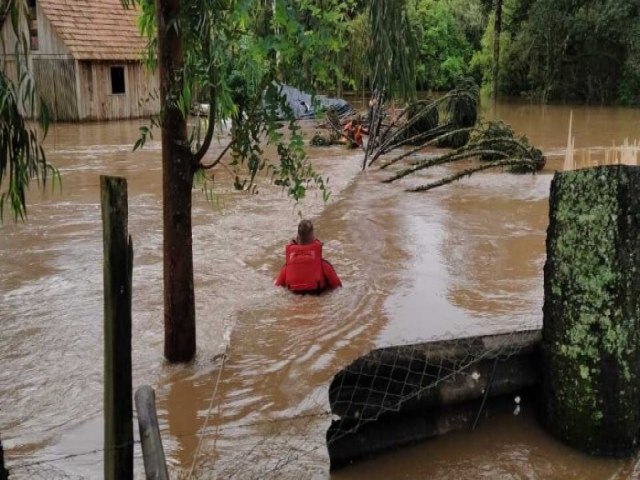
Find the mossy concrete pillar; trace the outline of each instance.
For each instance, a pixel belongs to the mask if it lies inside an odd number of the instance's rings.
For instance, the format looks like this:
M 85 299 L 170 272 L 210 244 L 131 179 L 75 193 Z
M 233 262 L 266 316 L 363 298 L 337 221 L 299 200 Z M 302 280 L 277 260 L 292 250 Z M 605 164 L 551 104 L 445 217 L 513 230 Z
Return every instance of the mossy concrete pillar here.
M 550 204 L 550 222 L 547 239 L 547 259 L 544 272 L 543 377 L 543 419 L 550 431 L 566 443 L 588 453 L 600 455 L 625 456 L 635 451 L 640 427 L 640 167 L 607 166 L 556 174 L 551 187 Z

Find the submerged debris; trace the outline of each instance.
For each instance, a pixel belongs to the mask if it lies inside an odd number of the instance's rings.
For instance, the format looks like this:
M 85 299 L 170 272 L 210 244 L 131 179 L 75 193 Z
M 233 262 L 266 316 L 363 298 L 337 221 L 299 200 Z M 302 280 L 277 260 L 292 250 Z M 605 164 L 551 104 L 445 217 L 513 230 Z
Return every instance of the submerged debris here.
M 341 144 L 351 148 L 355 148 L 362 147 L 364 143 L 363 135 L 368 135 L 368 130 L 361 115 L 355 114 L 342 119 L 337 112 L 331 108 L 326 113 L 326 121 L 318 126 L 329 130 L 327 134 L 316 133 L 309 143 L 314 146 L 329 146 Z
M 340 137 L 334 134 L 330 133 L 324 134 L 316 133 L 310 141 L 310 145 L 318 147 L 323 147 L 336 145 L 340 145 Z

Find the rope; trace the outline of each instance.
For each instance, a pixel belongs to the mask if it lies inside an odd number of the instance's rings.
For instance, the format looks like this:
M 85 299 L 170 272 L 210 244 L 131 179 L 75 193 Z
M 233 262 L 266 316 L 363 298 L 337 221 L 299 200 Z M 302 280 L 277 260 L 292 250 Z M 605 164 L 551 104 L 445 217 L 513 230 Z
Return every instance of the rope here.
M 480 417 L 487 399 L 489 394 L 490 389 L 493 382 L 498 361 L 499 357 L 497 356 L 495 359 L 491 375 L 486 387 L 483 398 L 476 417 L 471 430 L 475 430 Z
M 138 440 L 106 449 L 102 448 L 75 453 L 66 454 L 55 458 L 17 464 L 6 466 L 12 470 L 18 470 L 40 465 L 44 465 L 57 462 L 68 459 L 90 455 L 107 451 L 108 450 L 122 448 L 132 444 L 134 445 L 142 443 Z M 237 429 L 252 428 L 259 426 L 289 422 L 312 418 L 319 418 L 332 416 L 332 412 L 328 411 L 324 411 L 316 413 L 304 414 L 287 417 L 241 424 L 223 427 L 219 430 L 223 432 Z M 170 435 L 174 438 L 183 438 L 196 436 L 199 432 L 193 433 L 181 433 Z
M 15 465 L 6 465 L 11 470 L 16 470 L 23 469 L 35 466 L 57 462 L 63 460 L 84 456 L 91 455 L 111 450 L 114 450 L 141 443 L 138 439 L 133 441 L 118 445 L 105 449 L 95 449 L 78 453 L 73 453 L 60 456 L 56 458 L 24 463 Z
M 223 353 L 222 362 L 218 374 L 210 400 L 209 405 L 203 426 L 200 430 L 205 433 L 207 427 L 210 416 L 213 409 L 213 405 L 217 392 L 220 381 L 227 357 L 227 350 L 226 347 Z M 185 478 L 191 478 L 193 474 L 195 468 L 196 462 L 200 452 L 203 441 L 204 433 L 200 436 L 196 450 L 194 454 L 192 464 L 187 477 Z

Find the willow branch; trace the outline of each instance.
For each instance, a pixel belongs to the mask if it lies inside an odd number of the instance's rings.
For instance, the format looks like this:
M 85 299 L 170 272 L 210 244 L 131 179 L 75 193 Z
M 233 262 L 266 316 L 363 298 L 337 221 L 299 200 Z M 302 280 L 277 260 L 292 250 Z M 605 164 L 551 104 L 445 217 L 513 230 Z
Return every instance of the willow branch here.
M 13 0 L 8 0 L 6 3 L 4 10 L 0 13 L 0 26 L 4 24 L 4 19 L 8 16 L 13 5 Z
M 208 170 L 213 168 L 221 162 L 224 156 L 228 151 L 231 147 L 233 145 L 234 141 L 232 140 L 223 150 L 219 155 L 211 164 L 207 165 L 200 164 L 200 168 L 204 170 Z
M 467 169 L 432 183 L 413 188 L 406 189 L 407 192 L 421 192 L 428 191 L 441 186 L 449 184 L 478 172 L 494 168 L 508 166 L 514 166 L 524 164 L 533 164 L 533 162 L 529 160 L 517 159 L 507 159 L 505 160 L 501 160 L 478 166 Z
M 206 134 L 202 144 L 197 151 L 193 155 L 195 163 L 204 168 L 201 163 L 200 163 L 210 147 L 213 137 L 215 125 L 215 110 L 216 106 L 215 99 L 215 90 L 212 85 L 210 88 L 210 99 L 209 118 L 208 116 L 209 122 Z

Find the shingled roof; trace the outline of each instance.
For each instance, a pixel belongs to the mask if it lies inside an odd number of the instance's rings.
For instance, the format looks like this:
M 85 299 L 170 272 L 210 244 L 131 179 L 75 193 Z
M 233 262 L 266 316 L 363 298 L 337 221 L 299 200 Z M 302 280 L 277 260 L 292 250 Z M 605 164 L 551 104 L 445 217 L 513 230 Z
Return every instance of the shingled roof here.
M 121 0 L 39 0 L 39 5 L 57 34 L 69 49 L 74 57 L 79 60 L 139 60 L 145 48 L 147 41 L 140 35 L 136 21 L 138 11 L 132 8 L 126 9 L 122 6 Z

